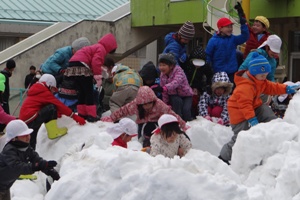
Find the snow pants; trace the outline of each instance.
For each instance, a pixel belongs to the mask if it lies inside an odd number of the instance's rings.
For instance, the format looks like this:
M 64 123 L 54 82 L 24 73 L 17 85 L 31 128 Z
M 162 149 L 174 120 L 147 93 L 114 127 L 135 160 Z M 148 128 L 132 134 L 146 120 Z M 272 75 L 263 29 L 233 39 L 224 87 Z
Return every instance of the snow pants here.
M 171 106 L 173 111 L 180 116 L 183 120 L 187 121 L 191 121 L 192 119 L 191 111 L 192 103 L 192 96 L 180 97 L 182 96 L 174 95 L 169 95 L 170 101 Z

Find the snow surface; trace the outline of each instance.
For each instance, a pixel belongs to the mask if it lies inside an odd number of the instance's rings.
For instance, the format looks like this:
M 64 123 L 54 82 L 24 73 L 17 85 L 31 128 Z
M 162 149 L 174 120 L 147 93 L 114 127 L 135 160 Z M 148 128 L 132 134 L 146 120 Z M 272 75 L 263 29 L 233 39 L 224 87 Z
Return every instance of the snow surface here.
M 267 123 L 261 123 L 247 131 L 242 131 L 239 135 L 233 150 L 231 165 L 227 165 L 217 158 L 222 145 L 229 141 L 232 135 L 231 128 L 222 126 L 200 117 L 193 121 L 188 123 L 191 127 L 187 132 L 191 139 L 193 147 L 185 157 L 170 159 L 162 156 L 152 157 L 146 153 L 140 151 L 141 145 L 136 140 L 129 142 L 129 150 L 117 146 L 111 147 L 112 138 L 106 131 L 106 127 L 113 125 L 107 122 L 88 123 L 82 127 L 78 125 L 68 117 L 63 116 L 59 121 L 60 126 L 65 125 L 69 130 L 67 135 L 55 140 L 48 140 L 44 126 L 39 130 L 38 137 L 37 151 L 45 159 L 53 159 L 59 162 L 57 169 L 61 175 L 61 179 L 53 183 L 50 191 L 46 194 L 45 187 L 45 175 L 40 172 L 36 173 L 38 177 L 36 181 L 24 180 L 17 180 L 11 189 L 12 200 L 49 200 L 70 199 L 74 200 L 91 199 L 154 200 L 166 199 L 179 200 L 300 200 L 300 145 L 298 141 L 300 124 L 298 121 L 300 117 L 300 95 L 298 92 L 291 101 L 284 119 L 277 119 Z

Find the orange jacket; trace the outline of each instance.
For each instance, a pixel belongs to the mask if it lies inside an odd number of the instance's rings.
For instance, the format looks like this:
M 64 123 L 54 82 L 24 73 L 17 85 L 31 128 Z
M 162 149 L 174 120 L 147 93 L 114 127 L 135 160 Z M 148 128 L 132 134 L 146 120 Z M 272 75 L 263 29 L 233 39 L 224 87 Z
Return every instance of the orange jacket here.
M 228 100 L 228 111 L 230 120 L 230 124 L 238 124 L 243 121 L 248 120 L 255 117 L 255 109 L 262 105 L 262 101 L 259 96 L 262 94 L 274 95 L 285 94 L 286 92 L 286 85 L 272 82 L 267 80 L 261 81 L 258 80 L 253 76 L 246 70 L 242 70 L 244 71 L 239 71 L 235 73 L 234 82 L 235 80 L 236 87 L 233 92 L 231 96 Z

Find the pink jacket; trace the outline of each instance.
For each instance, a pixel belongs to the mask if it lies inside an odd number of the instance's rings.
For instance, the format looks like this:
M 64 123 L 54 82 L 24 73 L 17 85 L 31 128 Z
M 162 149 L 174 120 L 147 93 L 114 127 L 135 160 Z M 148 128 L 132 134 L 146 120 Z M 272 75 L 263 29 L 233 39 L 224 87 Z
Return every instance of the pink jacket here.
M 15 117 L 8 114 L 3 110 L 2 106 L 0 106 L 0 123 L 4 124 L 8 124 L 9 122 L 16 119 Z
M 113 34 L 110 33 L 105 35 L 97 42 L 99 43 L 89 46 L 87 46 L 79 50 L 73 55 L 69 61 L 70 62 L 78 61 L 80 62 L 84 62 L 92 71 L 94 75 L 101 75 L 101 66 L 103 65 L 104 61 L 106 55 L 117 48 L 117 43 L 115 38 Z

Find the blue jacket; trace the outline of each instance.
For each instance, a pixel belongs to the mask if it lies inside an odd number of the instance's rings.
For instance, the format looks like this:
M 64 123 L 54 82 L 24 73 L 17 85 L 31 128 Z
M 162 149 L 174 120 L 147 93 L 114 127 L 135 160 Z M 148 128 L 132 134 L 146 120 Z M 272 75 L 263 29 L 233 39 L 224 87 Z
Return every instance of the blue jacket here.
M 214 71 L 214 73 L 223 71 L 227 73 L 227 74 L 231 74 L 235 73 L 238 69 L 238 65 L 236 55 L 236 46 L 242 44 L 247 41 L 249 37 L 249 32 L 248 27 L 245 23 L 245 25 L 241 25 L 241 34 L 239 35 L 222 36 L 218 34 L 214 34 L 212 38 L 210 38 L 206 48 L 206 57 L 207 63 L 210 63 Z
M 41 68 L 43 73 L 51 74 L 53 75 L 57 75 L 61 69 L 66 69 L 68 66 L 69 61 L 73 54 L 72 51 L 72 47 L 70 46 L 65 46 L 67 47 L 63 47 L 56 50 L 54 54 L 49 57 L 42 65 Z
M 277 63 L 275 58 L 272 58 L 268 56 L 267 52 L 263 49 L 256 49 L 255 52 L 259 52 L 258 53 L 266 58 L 271 66 L 271 72 L 268 74 L 267 79 L 268 80 L 274 82 L 275 82 L 275 74 Z M 249 66 L 249 62 L 251 61 L 252 56 L 254 52 L 252 50 L 252 52 L 248 54 L 248 55 L 244 61 L 241 65 L 238 70 L 240 71 L 243 70 L 248 70 Z
M 179 59 L 182 58 L 184 59 L 181 59 L 181 62 L 185 62 L 186 58 L 187 58 L 186 53 L 186 45 L 181 44 L 172 36 L 176 34 L 176 32 L 172 32 L 168 34 L 167 34 L 164 39 L 165 43 L 165 47 L 166 46 L 163 52 L 164 53 L 172 53 L 175 57 L 178 65 L 179 63 Z

